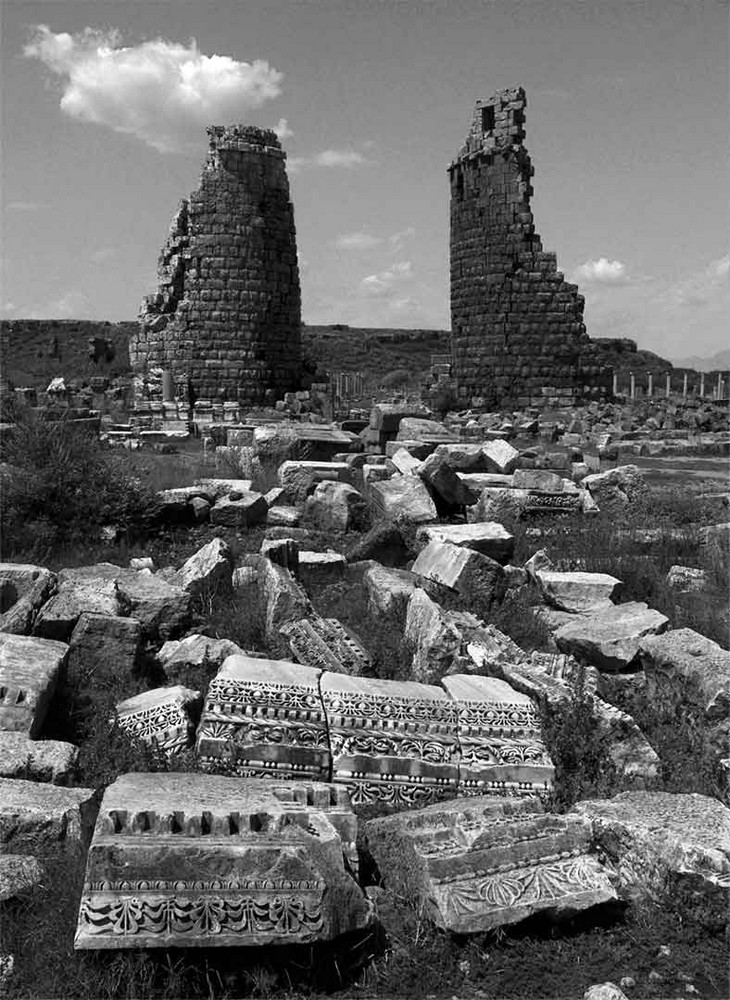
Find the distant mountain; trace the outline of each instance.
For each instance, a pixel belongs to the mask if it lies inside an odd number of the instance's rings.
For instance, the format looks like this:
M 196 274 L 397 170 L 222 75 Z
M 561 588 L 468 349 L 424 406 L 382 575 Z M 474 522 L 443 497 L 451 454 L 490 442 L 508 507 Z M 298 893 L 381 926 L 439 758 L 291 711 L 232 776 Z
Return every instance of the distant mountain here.
M 695 370 L 708 372 L 713 371 L 730 369 L 730 349 L 719 351 L 709 357 L 692 356 L 682 359 L 673 359 L 674 367 L 691 368 Z

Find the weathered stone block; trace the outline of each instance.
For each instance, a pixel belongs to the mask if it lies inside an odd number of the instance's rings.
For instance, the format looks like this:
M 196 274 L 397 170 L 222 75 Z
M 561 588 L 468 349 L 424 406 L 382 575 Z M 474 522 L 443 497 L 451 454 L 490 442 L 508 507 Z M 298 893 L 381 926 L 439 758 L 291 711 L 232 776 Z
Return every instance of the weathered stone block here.
M 118 703 L 116 709 L 119 726 L 132 737 L 159 749 L 171 755 L 185 749 L 192 744 L 195 728 L 195 722 L 200 710 L 201 693 L 178 685 L 170 687 L 149 690 Z
M 716 643 L 691 629 L 677 629 L 658 635 L 648 635 L 640 641 L 639 652 L 647 683 L 647 693 L 653 704 L 670 703 L 680 696 L 686 680 L 696 683 L 699 689 L 707 719 L 711 724 L 730 718 L 730 653 Z
M 94 789 L 84 788 L 63 788 L 55 785 L 13 778 L 0 778 L 0 854 L 33 854 L 42 856 L 68 850 L 73 851 L 84 848 L 90 836 L 97 808 Z
M 0 777 L 7 778 L 19 777 L 37 781 L 46 781 L 56 784 L 64 784 L 73 773 L 78 757 L 78 748 L 71 743 L 54 740 L 32 740 L 20 732 L 0 731 Z
M 437 520 L 436 507 L 425 486 L 417 477 L 409 476 L 394 476 L 386 481 L 372 483 L 369 488 L 369 500 L 375 516 L 397 522 L 420 524 Z
M 449 542 L 433 539 L 419 554 L 412 567 L 413 573 L 441 586 L 454 590 L 466 597 L 477 597 L 489 604 L 502 599 L 506 591 L 506 582 L 502 566 L 494 560 L 472 549 L 455 545 Z
M 191 608 L 191 598 L 188 592 L 166 581 L 161 576 L 126 570 L 120 572 L 118 579 L 118 590 L 120 599 L 131 616 L 137 619 L 142 625 L 143 634 L 149 637 L 171 638 L 184 629 L 188 622 Z
M 514 537 L 502 525 L 495 522 L 482 522 L 477 524 L 463 524 L 424 526 L 418 529 L 416 536 L 417 543 L 426 544 L 435 540 L 474 550 L 502 564 L 507 563 L 514 552 Z
M 413 661 L 411 669 L 414 680 L 426 683 L 436 683 L 449 671 L 460 653 L 462 641 L 461 631 L 448 614 L 421 589 L 415 589 L 408 602 L 404 637 L 414 652 Z
M 210 510 L 210 524 L 235 528 L 244 528 L 261 523 L 267 520 L 268 508 L 264 496 L 255 492 L 248 492 L 240 495 L 233 494 L 236 499 L 230 496 L 221 497 Z
M 142 625 L 136 618 L 128 618 L 87 612 L 83 612 L 79 617 L 70 638 L 68 657 L 69 672 L 80 675 L 93 673 L 97 676 L 112 676 L 131 673 L 135 666 L 142 638 Z
M 355 858 L 355 820 L 344 792 L 330 785 L 297 782 L 289 784 L 196 774 L 126 774 L 106 790 L 89 853 L 75 941 L 75 948 L 206 947 L 312 943 L 367 926 L 372 909 L 344 863 Z
M 176 582 L 185 591 L 193 595 L 203 592 L 229 591 L 231 587 L 233 556 L 229 545 L 220 538 L 215 538 L 200 549 L 187 560 L 178 572 Z
M 305 515 L 317 529 L 324 531 L 344 532 L 357 530 L 363 526 L 366 510 L 366 503 L 361 494 L 352 486 L 346 483 L 323 481 L 317 485 L 312 495 L 307 498 L 304 510 Z
M 618 671 L 627 669 L 637 661 L 643 638 L 664 632 L 669 627 L 669 620 L 658 611 L 651 609 L 643 602 L 630 602 L 622 605 L 605 607 L 593 613 L 580 615 L 575 622 L 569 622 L 561 626 L 555 634 L 555 641 L 559 649 L 606 671 Z
M 363 573 L 363 584 L 366 590 L 369 607 L 374 615 L 398 619 L 405 616 L 408 602 L 415 589 L 415 575 L 409 571 L 385 567 L 373 561 Z
M 214 639 L 206 635 L 194 634 L 179 640 L 170 640 L 163 644 L 157 655 L 157 660 L 168 678 L 173 679 L 188 669 L 202 669 L 212 673 L 216 672 L 228 656 L 245 652 L 237 644 L 227 639 Z
M 69 648 L 65 643 L 33 637 L 0 633 L 0 730 L 22 733 L 31 738 L 36 736 L 42 727 L 49 705 Z
M 57 591 L 41 608 L 36 618 L 33 629 L 34 634 L 44 638 L 68 642 L 79 616 L 84 612 L 116 616 L 123 610 L 123 601 L 118 589 L 117 580 L 122 571 L 119 567 L 106 563 L 74 569 L 64 569 L 59 573 Z
M 560 572 L 549 570 L 538 570 L 535 574 L 543 599 L 551 606 L 564 611 L 580 613 L 590 611 L 611 605 L 619 595 L 623 585 L 621 581 L 607 574 L 580 572 Z
M 507 442 L 503 440 L 486 441 L 481 448 L 486 464 L 486 471 L 506 475 L 513 473 L 516 468 L 519 457 L 519 452 Z
M 281 632 L 287 639 L 293 656 L 296 661 L 309 666 L 340 673 L 359 675 L 368 670 L 371 664 L 371 658 L 358 639 L 336 619 L 312 615 L 307 618 L 296 621 L 291 621 L 282 626 Z
M 45 876 L 44 868 L 38 859 L 31 855 L 9 854 L 1 854 L 0 859 L 0 903 L 16 896 L 27 890 L 35 888 L 41 884 Z M 2 961 L 0 961 L 0 990 L 3 986 L 2 967 Z
M 30 634 L 38 611 L 51 594 L 56 585 L 56 575 L 43 567 L 28 564 L 0 563 L 0 631 L 16 634 Z

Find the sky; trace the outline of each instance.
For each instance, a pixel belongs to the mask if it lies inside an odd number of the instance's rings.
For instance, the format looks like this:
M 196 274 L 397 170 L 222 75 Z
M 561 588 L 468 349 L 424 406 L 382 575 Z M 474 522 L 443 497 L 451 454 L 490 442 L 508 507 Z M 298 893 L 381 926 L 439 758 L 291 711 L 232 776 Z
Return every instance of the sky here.
M 474 102 L 506 87 L 523 86 L 527 91 L 526 144 L 535 167 L 533 213 L 544 247 L 558 254 L 558 266 L 584 293 L 589 335 L 628 337 L 670 359 L 709 354 L 730 346 L 730 258 L 728 242 L 728 0 L 194 0 L 5 0 L 0 8 L 2 111 L 0 318 L 135 319 L 144 294 L 155 291 L 157 258 L 178 203 L 196 188 L 207 150 L 206 124 L 242 122 L 276 128 L 287 154 L 300 260 L 304 322 L 449 329 L 449 189 L 446 169 L 466 137 Z

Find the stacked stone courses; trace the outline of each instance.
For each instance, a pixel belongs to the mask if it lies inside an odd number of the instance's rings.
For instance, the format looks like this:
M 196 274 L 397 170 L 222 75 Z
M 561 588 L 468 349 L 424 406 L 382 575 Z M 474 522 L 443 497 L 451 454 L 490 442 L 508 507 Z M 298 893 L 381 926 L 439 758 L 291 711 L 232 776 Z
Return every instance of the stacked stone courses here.
M 583 322 L 584 299 L 557 268 L 556 254 L 544 251 L 540 238 L 536 233 L 530 203 L 534 170 L 524 144 L 525 92 L 520 88 L 497 92 L 491 99 L 476 102 L 471 129 L 465 144 L 449 168 L 451 191 L 451 294 L 453 370 L 461 403 L 493 407 L 574 403 L 608 393 L 611 372 L 600 364 Z
M 153 368 L 171 371 L 178 396 L 253 404 L 272 401 L 299 387 L 301 375 L 301 302 L 294 221 L 285 166 L 285 155 L 273 131 L 239 125 L 227 127 L 211 126 L 207 129 L 210 147 L 198 190 L 181 202 L 158 260 L 158 292 L 143 299 L 139 332 L 129 348 L 133 368 L 145 378 Z M 160 378 L 147 380 L 147 395 L 156 395 Z

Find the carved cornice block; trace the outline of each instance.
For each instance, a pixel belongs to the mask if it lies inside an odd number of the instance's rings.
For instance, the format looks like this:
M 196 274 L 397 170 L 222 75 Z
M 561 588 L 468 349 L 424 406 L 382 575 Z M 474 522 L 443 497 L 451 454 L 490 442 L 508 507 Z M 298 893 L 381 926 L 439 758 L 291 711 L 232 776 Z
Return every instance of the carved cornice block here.
M 344 791 L 325 784 L 271 782 L 186 773 L 135 773 L 124 775 L 106 790 L 88 856 L 75 942 L 76 949 L 160 947 L 206 947 L 304 943 L 325 940 L 368 925 L 371 908 L 348 869 L 355 850 L 356 823 Z
M 0 729 L 22 733 L 35 738 L 42 725 L 69 647 L 66 643 L 54 640 L 0 633 Z

